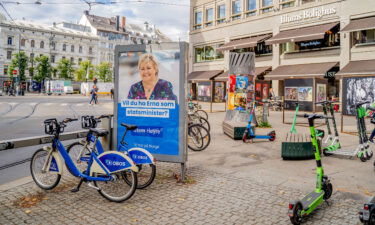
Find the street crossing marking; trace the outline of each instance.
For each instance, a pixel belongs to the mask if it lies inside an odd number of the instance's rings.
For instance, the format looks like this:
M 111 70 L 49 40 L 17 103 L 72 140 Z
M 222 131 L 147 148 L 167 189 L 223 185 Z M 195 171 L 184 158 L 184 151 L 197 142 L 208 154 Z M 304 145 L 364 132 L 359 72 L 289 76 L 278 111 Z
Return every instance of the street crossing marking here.
M 65 103 L 62 103 L 59 105 L 63 106 L 67 106 L 69 104 Z
M 78 106 L 83 106 L 84 104 L 83 103 L 79 103 L 79 104 L 76 105 Z
M 49 106 L 53 104 L 54 103 L 47 103 L 44 105 Z

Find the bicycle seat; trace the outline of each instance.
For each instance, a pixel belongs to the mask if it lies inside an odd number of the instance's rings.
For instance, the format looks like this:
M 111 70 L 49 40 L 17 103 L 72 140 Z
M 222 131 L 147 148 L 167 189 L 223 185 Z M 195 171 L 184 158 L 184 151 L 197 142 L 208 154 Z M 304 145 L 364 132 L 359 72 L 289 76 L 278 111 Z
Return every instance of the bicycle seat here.
M 127 130 L 133 130 L 137 129 L 137 126 L 135 125 L 131 125 L 123 123 L 121 123 L 121 127 L 122 126 L 126 127 Z
M 104 129 L 90 128 L 89 130 L 95 135 L 99 137 L 101 137 L 105 136 L 109 133 L 108 131 Z

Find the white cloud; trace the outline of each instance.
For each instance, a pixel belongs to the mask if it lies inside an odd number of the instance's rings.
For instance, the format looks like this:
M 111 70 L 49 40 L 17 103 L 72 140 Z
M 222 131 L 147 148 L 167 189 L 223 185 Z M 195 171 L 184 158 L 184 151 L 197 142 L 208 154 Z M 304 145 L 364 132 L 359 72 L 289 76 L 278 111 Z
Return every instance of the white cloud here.
M 127 1 L 123 0 L 117 0 L 120 4 L 104 5 L 94 5 L 89 13 L 92 14 L 107 17 L 112 17 L 118 15 L 127 17 L 127 22 L 130 23 L 141 24 L 147 21 L 157 27 L 165 34 L 173 40 L 177 41 L 179 39 L 186 42 L 188 39 L 189 18 L 190 8 L 186 5 L 189 5 L 189 0 L 143 0 L 139 2 L 132 0 Z M 88 5 L 79 0 L 42 0 L 42 5 L 26 4 L 5 4 L 5 6 L 13 18 L 14 19 L 20 19 L 24 18 L 36 22 L 50 25 L 54 22 L 68 21 L 69 22 L 77 22 L 81 17 L 84 10 L 88 10 Z M 154 2 L 162 2 L 167 4 L 160 4 L 146 3 L 147 1 Z M 18 0 L 21 2 L 26 2 L 26 0 Z M 176 4 L 178 5 L 166 5 L 168 4 Z M 5 11 L 0 11 L 3 15 Z

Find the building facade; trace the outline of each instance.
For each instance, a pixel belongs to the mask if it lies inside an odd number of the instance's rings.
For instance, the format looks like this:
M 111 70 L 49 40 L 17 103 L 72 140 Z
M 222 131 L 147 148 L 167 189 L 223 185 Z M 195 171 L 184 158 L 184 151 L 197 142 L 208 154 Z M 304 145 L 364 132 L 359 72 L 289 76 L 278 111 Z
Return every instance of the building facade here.
M 172 41 L 157 29 L 153 26 L 146 22 L 141 26 L 134 24 L 127 23 L 127 18 L 124 16 L 119 16 L 108 18 L 90 14 L 88 11 L 85 11 L 79 22 L 80 25 L 89 27 L 91 34 L 95 35 L 98 39 L 98 51 L 96 52 L 98 60 L 101 62 L 105 61 L 110 62 L 113 66 L 114 62 L 114 48 L 116 45 L 139 44 L 145 44 L 165 42 Z
M 229 52 L 243 52 L 250 51 L 255 52 L 256 58 L 255 62 L 259 81 L 264 79 L 269 81 L 276 96 L 284 96 L 286 100 L 297 100 L 309 102 L 308 110 L 316 109 L 313 102 L 326 97 L 342 99 L 347 94 L 342 92 L 344 79 L 339 79 L 350 75 L 357 76 L 361 74 L 367 76 L 375 76 L 375 69 L 370 66 L 375 63 L 375 1 L 371 0 L 356 1 L 352 0 L 191 0 L 190 23 L 190 72 L 195 72 L 195 76 L 201 71 L 228 71 Z M 363 67 L 362 71 L 353 69 L 360 60 Z M 308 93 L 303 94 L 297 95 L 300 90 Z M 224 76 L 216 74 L 212 78 Z M 345 74 L 340 73 L 344 69 Z
M 171 40 L 154 27 L 145 22 L 144 27 L 131 24 L 125 24 L 127 18 L 121 17 L 122 21 L 120 25 L 120 17 L 109 18 L 92 15 L 85 11 L 79 23 L 73 23 L 63 22 L 50 25 L 40 24 L 23 20 L 17 21 L 10 21 L 0 14 L 0 89 L 4 81 L 9 79 L 7 73 L 13 55 L 21 50 L 30 58 L 29 67 L 32 67 L 35 62 L 33 59 L 38 56 L 44 55 L 49 57 L 52 66 L 56 67 L 59 60 L 63 58 L 69 59 L 74 63 L 74 67 L 77 67 L 81 61 L 90 60 L 92 64 L 96 65 L 102 62 L 110 62 L 113 66 L 114 60 L 114 46 L 122 44 L 156 43 Z M 26 70 L 26 77 L 29 82 L 32 79 Z

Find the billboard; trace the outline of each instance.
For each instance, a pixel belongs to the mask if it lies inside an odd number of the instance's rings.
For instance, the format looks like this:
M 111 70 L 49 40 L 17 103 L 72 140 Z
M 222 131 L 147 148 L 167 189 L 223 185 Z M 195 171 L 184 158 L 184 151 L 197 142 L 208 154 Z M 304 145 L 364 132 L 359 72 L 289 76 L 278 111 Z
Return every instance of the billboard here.
M 118 147 L 126 128 L 121 123 L 135 125 L 139 127 L 127 133 L 125 140 L 128 144 L 129 148 L 136 147 L 143 148 L 150 152 L 158 161 L 181 162 L 185 162 L 186 141 L 185 132 L 185 89 L 186 43 L 163 43 L 156 45 L 136 45 L 116 46 L 115 83 L 115 106 L 114 133 L 115 138 L 114 143 Z

